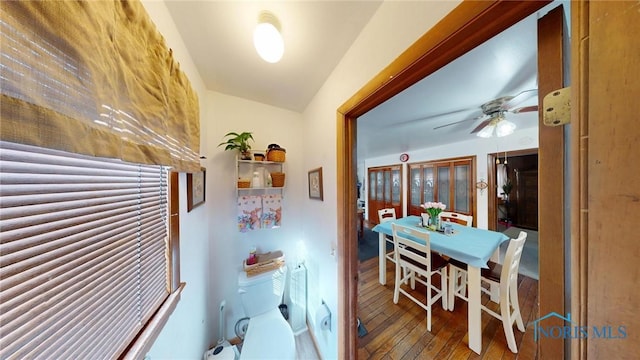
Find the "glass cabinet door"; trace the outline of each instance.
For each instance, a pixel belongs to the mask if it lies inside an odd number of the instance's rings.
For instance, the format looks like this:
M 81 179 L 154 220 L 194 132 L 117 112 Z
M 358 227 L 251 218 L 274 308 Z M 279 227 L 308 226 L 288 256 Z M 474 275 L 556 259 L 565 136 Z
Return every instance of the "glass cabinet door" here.
M 376 200 L 381 201 L 383 200 L 383 187 L 384 189 L 383 173 L 381 172 L 376 172 L 376 178 L 377 176 L 376 183 Z
M 454 183 L 454 201 L 451 208 L 456 212 L 467 213 L 471 213 L 470 204 L 470 196 L 469 192 L 470 184 L 469 180 L 470 176 L 470 170 L 469 165 L 458 165 L 454 166 L 454 174 L 455 178 Z
M 392 207 L 396 210 L 396 214 L 402 214 L 402 206 L 403 202 L 402 195 L 402 168 L 399 164 L 392 166 L 388 166 L 368 169 L 369 189 L 369 195 L 367 204 L 368 212 L 368 221 L 372 224 L 377 224 L 379 220 L 378 217 L 378 210 Z
M 418 167 L 410 167 L 410 174 L 409 178 L 410 184 L 410 207 L 418 207 L 421 203 L 421 178 L 420 173 L 421 169 Z
M 431 202 L 435 201 L 435 190 L 434 175 L 434 171 L 433 167 L 425 167 L 423 170 L 423 202 L 421 203 L 427 202 Z
M 447 210 L 465 214 L 474 215 L 474 201 L 472 189 L 474 158 L 457 158 L 409 164 L 409 176 L 408 183 L 410 200 L 408 206 L 408 214 L 417 215 L 424 211 L 418 205 L 428 202 L 441 202 L 445 204 Z
M 450 201 L 450 170 L 449 166 L 445 167 L 437 166 L 437 172 L 438 180 L 437 178 L 438 190 L 438 201 L 446 205 L 447 209 L 451 209 L 452 205 Z
M 394 169 L 391 173 L 391 202 L 395 205 L 400 204 L 401 198 L 401 178 L 400 169 Z

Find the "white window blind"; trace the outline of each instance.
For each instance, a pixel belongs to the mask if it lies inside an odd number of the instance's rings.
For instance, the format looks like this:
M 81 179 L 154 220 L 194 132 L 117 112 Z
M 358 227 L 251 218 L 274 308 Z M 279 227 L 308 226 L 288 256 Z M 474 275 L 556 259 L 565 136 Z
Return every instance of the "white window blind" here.
M 0 141 L 0 359 L 42 358 L 53 359 L 105 359 L 120 357 L 169 294 L 167 280 L 167 172 L 165 167 L 127 163 L 117 160 L 97 158 Z

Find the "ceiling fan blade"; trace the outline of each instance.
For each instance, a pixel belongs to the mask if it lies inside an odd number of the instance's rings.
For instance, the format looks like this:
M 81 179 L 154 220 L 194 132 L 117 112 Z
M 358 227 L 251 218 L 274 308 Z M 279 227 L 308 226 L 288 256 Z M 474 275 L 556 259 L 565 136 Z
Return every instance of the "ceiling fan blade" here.
M 510 112 L 515 114 L 519 113 L 530 112 L 538 111 L 539 107 L 536 105 L 532 106 L 529 106 L 517 108 L 510 111 Z
M 438 126 L 433 128 L 435 130 L 446 127 L 461 123 L 476 120 L 481 118 L 485 115 L 481 115 L 476 117 L 462 120 L 446 124 Z
M 425 117 L 414 119 L 412 119 L 400 122 L 393 124 L 393 126 L 405 125 L 410 124 L 417 122 L 421 122 L 427 120 L 431 120 L 437 118 L 446 116 L 450 116 L 461 112 L 464 112 L 476 109 L 476 107 L 471 108 L 459 109 L 447 112 L 437 114 Z
M 471 133 L 472 134 L 479 132 L 481 130 L 490 123 L 493 118 L 488 118 L 490 119 L 485 120 L 481 123 L 475 128 L 474 129 Z
M 534 96 L 537 96 L 538 92 L 538 89 L 528 89 L 530 90 L 525 90 L 519 93 L 507 101 L 502 105 L 502 109 L 507 110 L 509 110 L 515 106 L 529 99 Z

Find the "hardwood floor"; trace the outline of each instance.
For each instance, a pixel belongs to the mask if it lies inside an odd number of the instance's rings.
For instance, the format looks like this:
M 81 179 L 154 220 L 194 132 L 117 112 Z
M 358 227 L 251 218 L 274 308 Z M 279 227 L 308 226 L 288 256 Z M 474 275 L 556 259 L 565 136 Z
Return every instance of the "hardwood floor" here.
M 387 283 L 384 287 L 378 283 L 378 260 L 377 257 L 359 263 L 358 316 L 369 333 L 360 338 L 358 344 L 358 359 L 495 359 L 537 359 L 537 347 L 533 337 L 533 321 L 538 318 L 538 293 L 536 280 L 520 275 L 518 280 L 519 286 L 518 290 L 522 316 L 526 329 L 525 333 L 521 333 L 513 326 L 519 353 L 514 355 L 508 348 L 501 322 L 485 312 L 482 313 L 483 338 L 482 354 L 478 355 L 468 348 L 467 325 L 467 303 L 457 298 L 453 312 L 444 311 L 439 301 L 432 308 L 432 332 L 426 332 L 426 311 L 401 294 L 398 304 L 393 304 L 393 290 L 395 270 L 391 263 L 387 265 Z M 484 304 L 493 310 L 499 312 L 499 306 L 489 301 L 489 297 L 483 294 L 482 299 Z M 425 287 L 416 283 L 415 298 L 424 299 Z M 438 277 L 433 276 L 436 283 Z

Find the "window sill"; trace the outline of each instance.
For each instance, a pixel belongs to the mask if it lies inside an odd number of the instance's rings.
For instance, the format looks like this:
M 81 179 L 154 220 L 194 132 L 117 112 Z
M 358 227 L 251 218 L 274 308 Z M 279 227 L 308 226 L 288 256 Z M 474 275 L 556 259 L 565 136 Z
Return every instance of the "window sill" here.
M 183 281 L 178 288 L 172 293 L 169 296 L 156 313 L 150 320 L 146 327 L 142 331 L 123 356 L 122 359 L 143 359 L 150 349 L 160 333 L 172 313 L 179 302 L 181 293 L 186 285 Z

